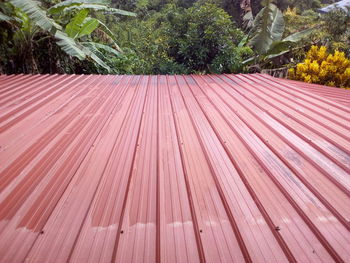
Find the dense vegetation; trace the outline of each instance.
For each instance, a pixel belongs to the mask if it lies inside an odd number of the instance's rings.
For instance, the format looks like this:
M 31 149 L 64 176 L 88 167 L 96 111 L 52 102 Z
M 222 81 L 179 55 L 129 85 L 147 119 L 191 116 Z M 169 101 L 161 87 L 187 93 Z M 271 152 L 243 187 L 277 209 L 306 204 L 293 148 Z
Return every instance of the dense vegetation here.
M 327 85 L 331 86 L 346 87 L 350 87 L 350 60 L 345 57 L 345 53 L 337 50 L 333 54 L 329 54 L 326 47 L 322 45 L 319 49 L 317 46 L 312 46 L 307 54 L 304 62 L 297 65 L 296 69 L 292 68 L 289 70 L 289 74 L 292 79 L 301 80 L 310 83 L 315 83 Z
M 317 63 L 304 56 L 312 46 L 324 46 L 331 53 L 350 57 L 350 12 L 340 9 L 324 14 L 317 12 L 322 7 L 335 1 L 329 0 L 234 0 L 68 0 L 6 0 L 0 2 L 0 73 L 41 73 L 158 74 L 219 73 L 254 72 L 266 69 L 290 69 L 290 77 L 306 81 L 339 86 L 347 86 L 349 82 L 333 80 L 331 74 L 321 83 L 322 77 L 301 69 Z M 350 65 L 346 65 L 343 72 L 348 72 Z M 334 67 L 340 66 L 335 62 Z

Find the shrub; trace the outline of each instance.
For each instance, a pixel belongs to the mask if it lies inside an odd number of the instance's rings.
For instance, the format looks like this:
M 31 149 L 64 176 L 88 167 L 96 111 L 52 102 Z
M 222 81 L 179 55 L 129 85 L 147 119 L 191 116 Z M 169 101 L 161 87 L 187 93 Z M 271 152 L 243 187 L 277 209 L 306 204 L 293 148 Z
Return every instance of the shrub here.
M 350 7 L 348 11 L 344 11 L 346 10 L 339 8 L 337 8 L 332 11 L 325 14 L 323 18 L 325 23 L 325 30 L 333 40 L 338 41 L 346 41 L 346 38 L 350 36 Z
M 169 46 L 169 39 L 165 33 L 168 13 L 174 13 L 175 7 L 169 7 L 151 15 L 144 19 L 133 19 L 117 25 L 112 28 L 121 44 L 123 50 L 127 48 L 133 50 L 138 59 L 138 63 L 133 65 L 133 74 L 173 74 L 175 73 L 180 74 L 185 73 L 182 67 L 177 64 L 168 54 Z
M 350 88 L 350 60 L 346 57 L 344 52 L 336 51 L 332 54 L 328 53 L 325 46 L 318 47 L 313 45 L 308 52 L 306 58 L 303 63 L 299 63 L 296 67 L 289 70 L 289 76 L 291 79 L 300 80 L 310 83 L 314 83 L 326 85 L 346 88 Z
M 225 72 L 242 71 L 242 60 L 240 55 L 242 54 L 236 45 L 241 41 L 244 36 L 243 32 L 237 28 L 231 20 L 229 15 L 222 9 L 213 4 L 207 3 L 197 3 L 192 7 L 181 12 L 175 12 L 170 16 L 168 16 L 168 23 L 166 31 L 169 41 L 169 56 L 175 59 L 177 63 L 182 64 L 193 72 L 210 72 L 211 64 L 217 73 Z M 226 63 L 220 63 L 223 57 L 226 57 Z
M 252 50 L 247 47 L 238 47 L 238 44 L 244 36 L 243 32 L 237 28 L 235 24 L 231 21 L 230 17 L 224 10 L 213 4 L 205 3 L 198 3 L 190 8 L 183 8 L 173 4 L 168 4 L 159 12 L 153 13 L 142 19 L 136 19 L 118 25 L 112 28 L 123 48 L 127 47 L 134 50 L 139 59 L 140 63 L 133 68 L 133 72 L 137 74 L 177 74 L 200 73 L 224 73 L 243 72 L 243 66 L 242 61 L 252 55 Z

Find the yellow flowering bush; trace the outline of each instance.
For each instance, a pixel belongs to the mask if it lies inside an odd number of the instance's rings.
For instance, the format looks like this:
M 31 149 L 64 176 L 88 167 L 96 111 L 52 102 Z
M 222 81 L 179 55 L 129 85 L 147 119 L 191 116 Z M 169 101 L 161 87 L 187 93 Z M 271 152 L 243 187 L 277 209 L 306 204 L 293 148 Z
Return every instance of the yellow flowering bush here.
M 318 47 L 313 45 L 310 50 L 309 50 L 303 63 L 297 64 L 296 68 L 290 68 L 288 74 L 289 78 L 296 80 L 299 80 L 310 83 L 314 83 L 345 88 L 350 88 L 350 60 L 346 57 L 344 52 L 336 51 L 332 54 L 328 53 L 325 46 Z

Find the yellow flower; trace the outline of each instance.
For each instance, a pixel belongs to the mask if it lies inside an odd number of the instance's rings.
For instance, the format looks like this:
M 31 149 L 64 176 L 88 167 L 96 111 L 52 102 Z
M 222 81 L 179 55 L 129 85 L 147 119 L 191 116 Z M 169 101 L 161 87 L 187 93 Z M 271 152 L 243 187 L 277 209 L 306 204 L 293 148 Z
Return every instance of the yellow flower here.
M 319 77 L 322 78 L 326 77 L 327 73 L 327 70 L 323 69 L 321 69 L 319 73 Z
M 344 76 L 350 80 L 350 67 L 349 67 L 344 71 L 343 75 L 344 73 Z
M 310 68 L 313 72 L 318 73 L 319 71 L 319 65 L 317 61 L 315 60 L 310 64 Z
M 321 46 L 319 50 L 318 54 L 317 58 L 318 56 L 318 61 L 322 61 L 326 58 L 328 54 L 327 55 L 327 50 L 325 46 Z
M 326 47 L 323 46 L 319 47 L 313 45 L 307 53 L 306 58 L 303 63 L 298 63 L 295 69 L 289 69 L 288 73 L 289 77 L 293 79 L 300 80 L 311 83 L 316 83 L 340 87 L 350 87 L 350 60 L 346 57 L 344 52 L 341 52 L 337 50 L 333 54 L 329 54 Z
M 304 77 L 304 81 L 310 83 L 311 83 L 311 75 L 307 75 Z
M 296 16 L 297 15 L 297 11 L 296 8 L 291 8 L 289 6 L 285 12 L 285 15 L 290 16 Z

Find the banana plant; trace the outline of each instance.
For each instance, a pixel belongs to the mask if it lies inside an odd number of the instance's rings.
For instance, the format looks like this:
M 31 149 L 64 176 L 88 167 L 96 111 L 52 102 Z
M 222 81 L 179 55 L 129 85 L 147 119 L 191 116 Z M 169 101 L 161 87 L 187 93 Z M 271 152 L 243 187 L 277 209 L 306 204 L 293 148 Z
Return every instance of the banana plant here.
M 300 41 L 314 32 L 315 28 L 310 28 L 293 34 L 287 37 L 283 38 L 285 24 L 282 12 L 278 8 L 278 7 L 268 0 L 269 1 L 265 1 L 265 5 L 255 17 L 252 28 L 248 34 L 248 37 L 244 39 L 241 45 L 247 44 L 252 47 L 256 54 L 242 63 L 246 64 L 265 62 L 289 52 L 292 45 Z
M 47 17 L 45 11 L 39 8 L 37 2 L 31 1 L 25 2 L 14 0 L 13 1 L 3 2 L 1 4 L 1 10 L 5 12 L 0 14 L 0 20 L 7 23 L 8 32 L 10 32 L 11 38 L 7 40 L 11 43 L 8 52 L 12 54 L 12 60 L 17 62 L 16 64 L 21 67 L 23 72 L 37 73 L 38 71 L 36 60 L 34 54 L 35 46 L 43 39 L 47 37 L 47 35 L 55 35 L 62 27 L 53 20 Z M 47 34 L 41 34 L 41 32 L 47 32 Z
M 16 20 L 14 18 L 7 15 L 1 12 L 0 13 L 0 22 L 11 22 Z
M 130 12 L 123 10 L 109 7 L 110 1 L 106 0 L 66 0 L 55 5 L 50 8 L 49 8 L 48 12 L 51 14 L 58 14 L 62 12 L 70 12 L 74 10 L 91 9 L 91 10 L 100 11 L 111 14 L 116 14 L 130 16 L 136 16 L 136 14 L 132 12 Z
M 130 12 L 108 7 L 107 4 L 110 3 L 106 0 L 67 0 L 53 6 L 47 10 L 40 6 L 40 3 L 34 0 L 8 0 L 12 5 L 29 19 L 31 27 L 31 39 L 34 39 L 33 35 L 39 32 L 44 32 L 54 37 L 58 46 L 67 54 L 80 60 L 90 59 L 95 63 L 101 66 L 110 72 L 111 70 L 106 62 L 106 58 L 103 54 L 107 52 L 117 55 L 121 51 L 116 42 L 116 38 L 106 25 L 99 20 L 95 18 L 88 16 L 90 11 L 103 12 L 111 14 L 117 14 L 135 16 L 135 14 Z M 111 40 L 112 47 L 98 43 L 93 42 L 91 36 L 92 32 L 98 29 L 102 30 Z M 62 21 L 59 19 L 62 14 L 73 16 L 65 27 L 56 21 Z M 18 30 L 23 30 L 23 19 L 22 22 L 15 24 Z M 6 15 L 0 13 L 0 19 L 10 21 Z
M 86 9 L 82 9 L 76 14 L 66 26 L 65 31 L 68 37 L 69 37 L 81 45 L 81 49 L 86 55 L 90 56 L 93 61 L 104 68 L 110 72 L 111 70 L 105 61 L 108 60 L 107 59 L 100 50 L 101 49 L 115 55 L 119 55 L 120 50 L 116 43 L 112 40 L 115 45 L 116 49 L 114 49 L 106 45 L 105 45 L 91 41 L 83 41 L 84 37 L 90 36 L 90 34 L 98 28 L 100 24 L 100 20 L 88 16 L 90 10 Z
M 52 18 L 48 17 L 48 16 L 45 10 L 39 7 L 39 2 L 32 0 L 10 0 L 10 3 L 14 6 L 19 9 L 23 12 L 27 14 L 30 19 L 31 19 L 32 23 L 41 28 L 42 30 L 47 31 L 53 33 L 57 30 L 61 30 L 62 28 L 59 24 L 55 22 Z

